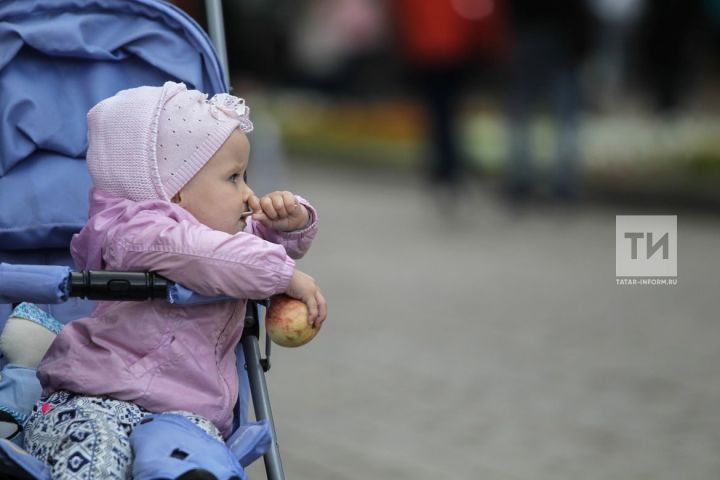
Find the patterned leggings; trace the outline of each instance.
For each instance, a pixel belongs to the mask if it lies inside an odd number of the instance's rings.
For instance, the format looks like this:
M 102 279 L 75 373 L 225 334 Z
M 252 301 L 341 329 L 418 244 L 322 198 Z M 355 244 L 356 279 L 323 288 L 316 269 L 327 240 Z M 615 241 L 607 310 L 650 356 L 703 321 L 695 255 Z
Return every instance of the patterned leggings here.
M 152 413 L 132 403 L 103 397 L 84 396 L 62 391 L 53 394 L 47 399 L 36 404 L 30 417 L 25 426 L 25 447 L 27 451 L 50 466 L 53 480 L 65 479 L 101 480 L 110 479 L 125 480 L 131 478 L 133 455 L 129 439 L 130 432 L 140 421 Z M 222 436 L 216 427 L 207 419 L 187 412 L 166 412 L 183 415 L 212 436 L 222 442 Z

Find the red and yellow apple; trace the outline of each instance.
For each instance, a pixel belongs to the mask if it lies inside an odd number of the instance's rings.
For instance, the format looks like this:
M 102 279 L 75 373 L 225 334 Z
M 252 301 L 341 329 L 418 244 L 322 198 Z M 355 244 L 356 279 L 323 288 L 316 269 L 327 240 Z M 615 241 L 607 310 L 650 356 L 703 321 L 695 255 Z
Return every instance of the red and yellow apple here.
M 268 334 L 272 341 L 277 344 L 286 347 L 297 347 L 305 344 L 312 340 L 321 328 L 310 325 L 307 306 L 301 301 L 283 294 L 272 296 L 265 318 L 265 327 Z

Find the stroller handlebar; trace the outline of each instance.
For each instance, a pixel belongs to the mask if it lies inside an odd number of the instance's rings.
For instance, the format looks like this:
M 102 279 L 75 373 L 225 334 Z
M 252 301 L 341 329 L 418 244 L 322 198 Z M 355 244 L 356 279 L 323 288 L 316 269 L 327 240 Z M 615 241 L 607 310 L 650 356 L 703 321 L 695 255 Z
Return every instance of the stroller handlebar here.
M 68 296 L 85 298 L 93 300 L 138 301 L 156 299 L 166 299 L 168 294 L 168 287 L 172 284 L 167 279 L 157 274 L 150 272 L 89 271 L 72 271 L 70 275 L 68 285 Z
M 213 303 L 232 300 L 230 296 L 207 296 L 199 294 L 181 285 L 152 272 L 94 271 L 71 271 L 70 267 L 46 265 L 19 265 L 0 262 L 0 303 L 12 303 L 27 302 L 43 304 L 56 304 L 65 302 L 70 297 L 78 297 L 94 300 L 125 301 L 139 301 L 157 299 L 164 299 L 170 304 L 189 305 Z

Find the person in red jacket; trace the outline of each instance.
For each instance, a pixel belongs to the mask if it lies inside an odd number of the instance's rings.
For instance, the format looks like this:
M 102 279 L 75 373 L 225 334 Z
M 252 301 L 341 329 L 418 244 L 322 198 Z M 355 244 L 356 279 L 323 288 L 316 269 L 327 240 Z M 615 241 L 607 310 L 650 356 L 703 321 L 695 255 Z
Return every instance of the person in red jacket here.
M 506 38 L 503 15 L 503 2 L 499 0 L 395 0 L 395 19 L 397 26 L 399 43 L 410 70 L 411 79 L 426 109 L 430 147 L 429 161 L 427 170 L 429 181 L 456 190 L 466 171 L 457 137 L 458 131 L 457 111 L 461 98 L 461 88 L 469 67 L 480 58 L 496 59 L 505 51 Z

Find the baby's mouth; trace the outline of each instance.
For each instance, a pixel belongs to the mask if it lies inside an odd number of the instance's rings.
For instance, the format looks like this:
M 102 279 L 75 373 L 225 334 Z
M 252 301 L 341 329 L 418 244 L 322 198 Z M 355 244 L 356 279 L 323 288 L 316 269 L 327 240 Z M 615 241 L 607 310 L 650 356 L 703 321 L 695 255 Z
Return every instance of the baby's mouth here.
M 252 210 L 248 210 L 243 212 L 242 212 L 240 216 L 240 220 L 244 220 L 243 221 L 248 217 L 252 215 Z

